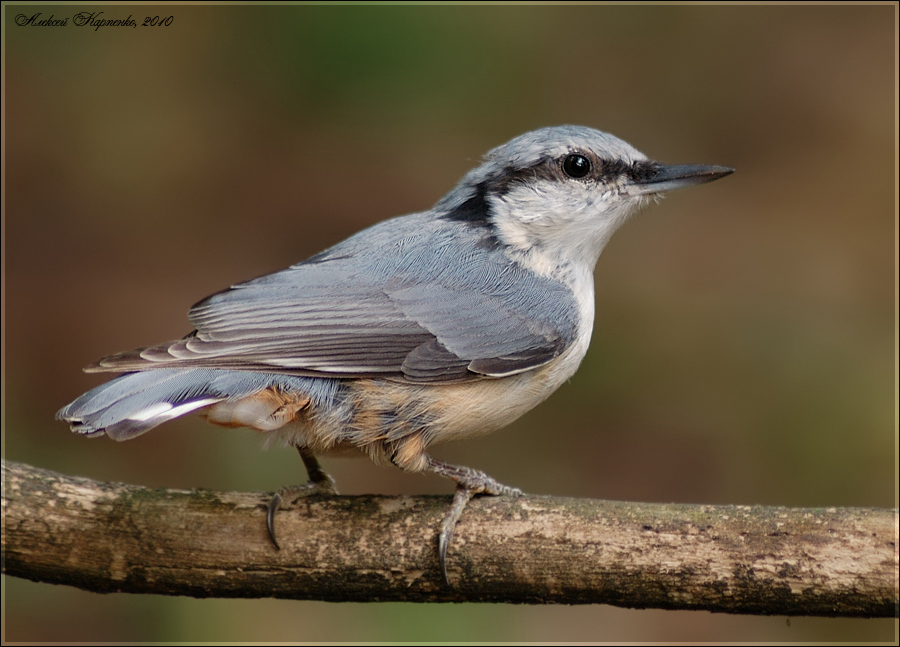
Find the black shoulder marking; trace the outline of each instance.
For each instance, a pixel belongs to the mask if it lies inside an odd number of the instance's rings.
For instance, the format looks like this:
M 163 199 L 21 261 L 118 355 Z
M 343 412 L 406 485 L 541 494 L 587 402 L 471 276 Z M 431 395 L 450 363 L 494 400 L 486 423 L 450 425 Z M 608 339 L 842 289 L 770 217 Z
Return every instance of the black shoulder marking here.
M 452 210 L 446 213 L 443 217 L 447 219 L 469 223 L 475 225 L 492 228 L 492 224 L 489 217 L 490 211 L 490 207 L 486 200 L 487 190 L 486 184 L 483 182 L 475 186 L 475 190 L 471 197 Z
M 464 223 L 481 229 L 483 235 L 478 245 L 490 249 L 495 249 L 501 245 L 497 237 L 494 225 L 490 218 L 490 206 L 487 200 L 488 187 L 486 181 L 476 185 L 474 194 L 457 207 L 441 216 L 445 219 Z

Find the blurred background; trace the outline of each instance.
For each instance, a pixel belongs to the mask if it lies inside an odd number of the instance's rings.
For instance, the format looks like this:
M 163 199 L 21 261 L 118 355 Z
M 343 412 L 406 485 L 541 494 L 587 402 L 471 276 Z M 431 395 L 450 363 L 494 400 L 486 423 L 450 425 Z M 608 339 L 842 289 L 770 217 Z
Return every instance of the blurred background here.
M 65 473 L 151 486 L 271 491 L 306 478 L 295 451 L 264 450 L 256 432 L 216 428 L 187 417 L 128 443 L 78 438 L 53 418 L 57 409 L 104 379 L 80 369 L 103 355 L 180 337 L 191 330 L 184 314 L 192 303 L 231 284 L 286 267 L 381 219 L 430 207 L 489 149 L 535 127 L 572 123 L 608 130 L 661 162 L 731 165 L 737 173 L 711 185 L 679 191 L 634 219 L 615 235 L 597 265 L 597 311 L 593 344 L 579 372 L 545 404 L 507 428 L 484 438 L 436 448 L 437 457 L 486 470 L 500 481 L 532 493 L 640 501 L 799 506 L 896 506 L 896 6 L 99 6 L 5 5 L 4 457 Z M 894 641 L 895 621 L 763 618 L 611 608 L 489 605 L 341 604 L 102 595 L 3 577 L 6 641 Z M 451 485 L 441 479 L 377 467 L 364 459 L 324 459 L 343 493 L 448 493 Z M 80 11 L 103 11 L 102 19 L 135 18 L 138 28 L 76 27 L 70 17 Z M 16 26 L 17 13 L 40 18 L 70 18 L 67 27 Z M 141 27 L 152 16 L 174 16 L 169 26 Z

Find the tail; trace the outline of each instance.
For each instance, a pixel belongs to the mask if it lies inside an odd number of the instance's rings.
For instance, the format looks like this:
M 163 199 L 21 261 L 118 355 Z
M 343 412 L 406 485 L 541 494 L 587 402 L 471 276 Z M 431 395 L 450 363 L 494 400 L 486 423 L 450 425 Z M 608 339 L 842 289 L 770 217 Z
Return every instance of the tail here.
M 91 390 L 60 410 L 55 417 L 69 424 L 73 432 L 93 436 L 105 434 L 118 441 L 128 440 L 142 434 L 167 421 L 226 400 L 238 400 L 271 387 L 301 391 L 308 391 L 313 378 L 282 376 L 263 373 L 208 369 L 157 369 L 123 375 Z

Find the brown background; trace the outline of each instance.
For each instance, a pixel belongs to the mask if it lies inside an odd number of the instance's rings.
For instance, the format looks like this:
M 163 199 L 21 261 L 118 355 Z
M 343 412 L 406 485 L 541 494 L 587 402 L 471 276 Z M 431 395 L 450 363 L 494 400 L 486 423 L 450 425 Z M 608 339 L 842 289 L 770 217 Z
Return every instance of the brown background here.
M 78 438 L 52 418 L 58 408 L 101 380 L 79 369 L 104 354 L 179 337 L 190 330 L 184 314 L 193 302 L 232 283 L 288 266 L 383 218 L 431 207 L 490 148 L 532 128 L 571 122 L 608 130 L 662 162 L 728 164 L 738 173 L 711 185 L 678 192 L 634 219 L 618 232 L 597 265 L 597 314 L 592 347 L 578 374 L 545 404 L 501 433 L 437 449 L 438 457 L 474 466 L 528 492 L 625 500 L 820 506 L 895 506 L 896 6 L 442 6 L 6 6 L 4 456 L 66 473 L 154 486 L 273 490 L 302 479 L 302 466 L 292 451 L 263 451 L 254 432 L 213 428 L 192 417 L 127 443 Z M 490 605 L 343 604 L 205 600 L 95 594 L 5 578 L 6 640 L 157 641 L 430 641 L 757 641 L 892 640 L 893 621 L 727 617 L 703 613 Z M 448 483 L 351 460 L 326 460 L 343 493 L 450 493 Z M 80 10 L 104 11 L 103 18 L 175 16 L 170 27 L 78 29 L 70 20 Z M 70 17 L 65 28 L 15 26 L 15 14 Z

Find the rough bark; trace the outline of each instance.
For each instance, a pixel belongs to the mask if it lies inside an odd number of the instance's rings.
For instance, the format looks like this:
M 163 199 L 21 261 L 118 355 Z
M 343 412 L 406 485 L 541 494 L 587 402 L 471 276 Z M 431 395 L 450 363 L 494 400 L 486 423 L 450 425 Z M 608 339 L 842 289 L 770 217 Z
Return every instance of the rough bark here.
M 339 601 L 480 601 L 530 603 L 602 603 L 635 608 L 698 609 L 728 613 L 874 617 L 898 617 L 898 511 L 850 508 L 796 509 L 764 507 L 645 504 L 530 496 L 477 498 L 467 507 L 450 547 L 448 564 L 452 585 L 447 587 L 438 571 L 436 533 L 450 500 L 443 496 L 396 497 L 372 496 L 303 498 L 278 514 L 279 552 L 266 537 L 265 510 L 271 494 L 152 489 L 66 476 L 17 463 L 3 462 L 3 573 L 37 581 L 66 584 L 97 592 L 124 591 L 204 597 L 269 597 Z

